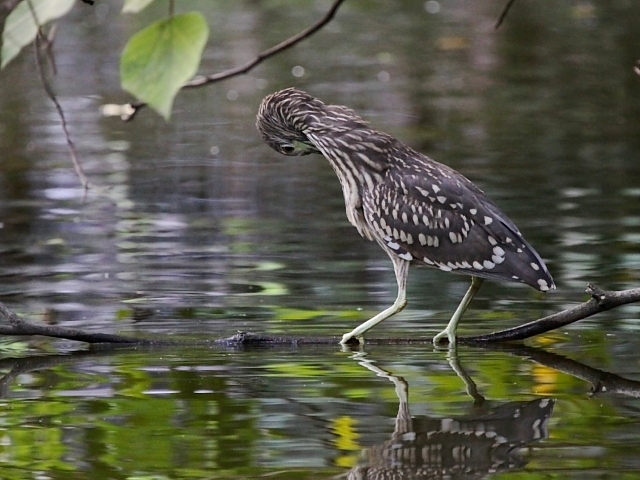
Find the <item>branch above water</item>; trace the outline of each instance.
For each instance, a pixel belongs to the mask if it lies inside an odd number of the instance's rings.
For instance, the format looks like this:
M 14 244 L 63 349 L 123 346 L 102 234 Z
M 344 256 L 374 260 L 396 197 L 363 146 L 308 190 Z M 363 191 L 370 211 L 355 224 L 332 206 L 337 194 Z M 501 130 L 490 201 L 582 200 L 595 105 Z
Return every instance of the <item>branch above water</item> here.
M 345 0 L 334 0 L 326 14 L 311 26 L 274 46 L 257 54 L 253 59 L 242 65 L 214 74 L 197 76 L 183 85 L 182 89 L 200 87 L 243 74 L 248 72 L 267 59 L 290 48 L 313 35 L 332 20 L 338 9 Z M 120 116 L 123 121 L 131 121 L 141 109 L 147 105 L 145 102 L 133 102 L 128 104 L 123 105 L 120 111 Z
M 640 288 L 636 288 L 622 291 L 605 291 L 589 283 L 586 292 L 592 296 L 590 300 L 574 307 L 513 328 L 503 330 L 483 335 L 459 338 L 458 342 L 467 344 L 511 342 L 522 340 L 551 331 L 602 312 L 630 303 L 640 302 Z

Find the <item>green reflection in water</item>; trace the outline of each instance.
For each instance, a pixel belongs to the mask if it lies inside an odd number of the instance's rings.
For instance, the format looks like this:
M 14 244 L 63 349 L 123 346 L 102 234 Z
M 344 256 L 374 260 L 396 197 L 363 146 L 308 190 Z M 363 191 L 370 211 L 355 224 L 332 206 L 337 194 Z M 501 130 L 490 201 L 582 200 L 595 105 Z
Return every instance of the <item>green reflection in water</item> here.
M 423 347 L 376 347 L 369 353 L 340 352 L 332 348 L 278 348 L 241 351 L 194 348 L 177 351 L 166 349 L 104 353 L 79 352 L 64 356 L 5 358 L 0 363 L 3 372 L 0 420 L 0 459 L 4 478 L 29 478 L 36 471 L 49 478 L 122 478 L 158 476 L 173 479 L 202 478 L 318 478 L 384 469 L 398 475 L 421 468 L 439 475 L 459 473 L 463 479 L 508 470 L 510 475 L 523 469 L 516 478 L 538 478 L 552 474 L 560 478 L 574 478 L 572 470 L 594 474 L 601 471 L 629 472 L 640 454 L 636 400 L 640 395 L 640 383 L 597 370 L 552 352 L 526 347 L 506 347 L 501 351 L 462 349 L 455 357 Z M 589 398 L 589 382 L 599 393 Z M 421 454 L 407 456 L 410 449 Z

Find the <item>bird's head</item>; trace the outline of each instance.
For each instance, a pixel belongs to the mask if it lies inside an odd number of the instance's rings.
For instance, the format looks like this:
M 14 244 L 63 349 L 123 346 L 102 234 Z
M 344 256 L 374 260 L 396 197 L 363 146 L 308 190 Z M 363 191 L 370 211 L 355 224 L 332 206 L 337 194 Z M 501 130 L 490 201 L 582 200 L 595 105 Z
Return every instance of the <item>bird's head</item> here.
M 264 141 L 272 148 L 282 154 L 290 156 L 300 156 L 315 153 L 321 153 L 305 134 L 305 128 L 308 123 L 308 118 L 316 113 L 321 114 L 325 107 L 324 103 L 303 91 L 293 88 L 289 88 L 269 95 L 263 99 L 258 112 L 256 126 Z

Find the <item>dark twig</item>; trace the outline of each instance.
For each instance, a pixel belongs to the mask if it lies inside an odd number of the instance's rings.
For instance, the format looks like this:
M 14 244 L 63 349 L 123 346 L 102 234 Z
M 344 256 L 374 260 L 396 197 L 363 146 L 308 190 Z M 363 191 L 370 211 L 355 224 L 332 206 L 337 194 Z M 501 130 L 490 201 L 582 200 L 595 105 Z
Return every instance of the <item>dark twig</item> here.
M 182 88 L 194 88 L 217 82 L 246 73 L 267 59 L 293 46 L 311 36 L 332 20 L 339 7 L 346 0 L 335 0 L 325 15 L 311 26 L 295 35 L 272 47 L 260 53 L 252 60 L 240 66 L 217 73 L 205 76 L 198 76 L 187 82 Z M 124 107 L 132 112 L 129 114 L 122 114 L 121 117 L 124 121 L 129 121 L 133 119 L 139 110 L 147 105 L 143 102 L 132 102 Z
M 511 7 L 515 2 L 515 0 L 509 0 L 508 2 L 501 13 L 498 19 L 494 28 L 497 29 L 501 26 L 509 11 Z
M 50 68 L 53 76 L 57 76 L 57 68 L 53 51 L 53 45 L 58 28 L 57 24 L 54 23 L 51 27 L 46 37 L 43 36 L 40 38 L 45 39 L 43 50 L 46 56 Z
M 507 342 L 523 340 L 550 331 L 622 305 L 640 301 L 640 288 L 631 289 L 623 291 L 604 291 L 590 284 L 585 291 L 592 296 L 590 300 L 568 310 L 563 311 L 520 326 L 483 335 L 457 338 L 460 343 L 470 344 L 500 342 Z
M 90 343 L 96 343 L 133 344 L 151 342 L 147 340 L 141 340 L 133 338 L 101 333 L 91 333 L 79 329 L 55 326 L 30 322 L 20 318 L 16 313 L 7 308 L 4 304 L 0 302 L 0 315 L 5 316 L 10 325 L 0 325 L 0 334 L 24 336 L 41 335 L 50 337 L 67 339 Z
M 36 64 L 43 87 L 48 97 L 54 104 L 61 121 L 61 125 L 63 130 L 75 171 L 86 194 L 89 184 L 88 180 L 79 161 L 75 147 L 68 130 L 64 112 L 51 86 L 47 80 L 41 55 L 43 49 L 42 42 L 44 38 L 45 48 L 49 52 L 50 47 L 47 43 L 47 38 L 43 33 L 31 1 L 27 1 L 35 22 L 38 27 L 38 32 L 35 39 L 35 48 Z

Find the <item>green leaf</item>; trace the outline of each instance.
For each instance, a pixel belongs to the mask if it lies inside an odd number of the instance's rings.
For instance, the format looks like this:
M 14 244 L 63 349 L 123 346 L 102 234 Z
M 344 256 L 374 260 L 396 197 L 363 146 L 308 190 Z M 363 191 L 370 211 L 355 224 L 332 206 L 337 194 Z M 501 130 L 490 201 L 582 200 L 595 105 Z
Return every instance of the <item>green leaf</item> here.
M 2 34 L 2 49 L 0 53 L 0 68 L 4 68 L 12 59 L 16 57 L 23 47 L 29 44 L 35 39 L 38 27 L 44 25 L 48 22 L 64 15 L 72 8 L 75 0 L 30 0 L 33 11 L 31 9 L 28 1 L 21 2 L 7 17 L 4 30 Z M 37 19 L 37 24 L 34 18 L 33 12 Z
M 142 10 L 155 0 L 125 0 L 123 6 L 122 13 L 137 13 Z
M 177 93 L 186 81 L 193 77 L 199 65 L 202 52 L 207 40 L 209 31 L 203 16 L 199 13 L 191 12 L 156 22 L 133 36 L 126 45 L 121 58 L 120 67 L 122 87 L 139 99 L 147 103 L 169 121 L 173 101 Z

